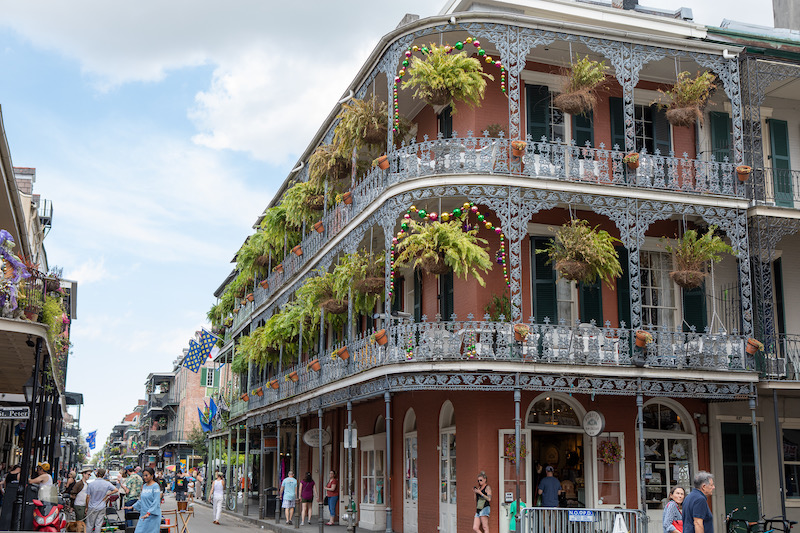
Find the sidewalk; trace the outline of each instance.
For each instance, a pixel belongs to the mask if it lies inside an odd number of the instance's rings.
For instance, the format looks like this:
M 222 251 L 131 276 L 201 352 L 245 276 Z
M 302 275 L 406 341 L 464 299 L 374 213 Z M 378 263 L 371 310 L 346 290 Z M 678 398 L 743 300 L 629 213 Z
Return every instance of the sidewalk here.
M 256 517 L 258 512 L 258 505 L 251 506 L 250 510 L 256 514 L 256 516 L 246 516 L 223 508 L 223 515 L 234 517 L 261 527 L 267 531 L 281 532 L 286 533 L 299 531 L 305 533 L 319 532 L 319 524 L 315 522 L 310 525 L 307 525 L 298 527 L 287 525 L 282 511 L 281 516 L 281 522 L 276 524 L 274 514 L 271 519 L 260 520 Z M 346 531 L 346 526 L 337 524 L 338 525 L 329 526 L 325 524 L 324 531 L 337 532 L 342 532 Z M 213 507 L 207 502 L 195 499 L 194 502 L 195 507 L 199 505 L 209 509 Z M 311 519 L 316 521 L 316 518 Z M 297 517 L 296 513 L 295 522 Z

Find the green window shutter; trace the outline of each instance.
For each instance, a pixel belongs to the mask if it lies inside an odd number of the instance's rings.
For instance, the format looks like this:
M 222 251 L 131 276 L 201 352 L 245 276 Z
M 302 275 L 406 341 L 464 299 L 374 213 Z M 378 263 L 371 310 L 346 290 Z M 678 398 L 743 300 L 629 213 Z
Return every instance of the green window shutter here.
M 213 369 L 214 374 L 213 381 L 213 385 L 216 389 L 217 388 L 219 387 L 220 375 L 220 371 L 219 369 L 215 369 L 214 371 Z
M 623 101 L 621 98 L 611 97 L 609 100 L 610 108 L 611 142 L 612 146 L 617 145 L 620 150 L 625 150 L 625 135 L 624 112 Z
M 526 85 L 526 120 L 527 132 L 531 137 L 534 142 L 540 142 L 542 137 L 550 140 L 550 125 L 549 121 L 550 113 L 550 93 L 548 87 L 536 85 Z
M 405 294 L 404 289 L 404 277 L 398 277 L 395 281 L 395 288 L 393 293 L 393 297 L 391 305 L 391 312 L 398 312 L 403 310 L 403 302 Z
M 414 282 L 414 298 L 413 313 L 415 322 L 422 322 L 422 281 L 420 271 L 415 269 L 413 274 Z
M 778 334 L 785 334 L 786 330 L 784 295 L 782 268 L 782 259 L 779 258 L 774 261 L 773 266 L 774 291 L 777 320 L 776 326 Z
M 533 311 L 537 323 L 543 323 L 547 316 L 552 324 L 558 324 L 556 281 L 556 273 L 552 265 L 547 264 L 548 256 L 544 253 L 536 253 L 536 249 L 544 249 L 549 239 L 532 237 L 531 242 L 532 263 L 534 266 L 532 274 L 533 278 Z
M 201 373 L 200 382 L 202 387 L 206 387 L 207 379 L 207 368 L 201 368 Z
M 726 158 L 732 162 L 731 149 L 731 131 L 732 129 L 731 120 L 728 113 L 720 112 L 710 112 L 709 115 L 712 154 L 717 162 L 723 162 Z
M 789 139 L 787 123 L 786 121 L 770 119 L 768 122 L 770 134 L 771 152 L 771 166 L 773 170 L 775 195 L 776 205 L 787 207 L 793 207 L 792 176 L 790 170 L 791 167 L 789 153 Z
M 658 149 L 661 155 L 668 156 L 671 150 L 671 132 L 670 125 L 666 118 L 666 113 L 663 109 L 659 109 L 656 105 L 651 106 L 653 126 L 653 141 L 654 139 L 653 153 Z
M 603 327 L 602 298 L 601 281 L 599 280 L 592 284 L 587 284 L 580 282 L 579 289 L 580 320 L 584 323 L 590 323 L 593 319 L 598 327 Z
M 586 114 L 574 115 L 573 118 L 573 132 L 572 130 L 573 139 L 578 147 L 585 147 L 588 141 L 589 146 L 594 146 L 593 131 L 593 115 L 591 111 Z
M 630 285 L 629 272 L 629 255 L 627 249 L 622 246 L 615 247 L 618 254 L 622 271 L 622 275 L 618 279 L 617 284 L 618 312 L 620 324 L 624 322 L 627 328 L 631 327 Z
M 453 134 L 453 127 L 451 107 L 449 105 L 443 109 L 439 115 L 438 119 L 439 125 L 439 131 L 442 135 L 443 138 L 452 138 Z
M 441 300 L 440 311 L 441 317 L 443 321 L 447 321 L 451 320 L 451 316 L 454 312 L 453 272 L 449 272 L 439 276 L 440 290 L 440 296 Z
M 696 332 L 700 333 L 704 332 L 707 325 L 705 287 L 705 283 L 697 288 L 689 290 L 683 289 L 683 315 L 684 319 L 683 326 L 683 330 L 687 332 L 690 331 L 690 326 L 694 326 Z

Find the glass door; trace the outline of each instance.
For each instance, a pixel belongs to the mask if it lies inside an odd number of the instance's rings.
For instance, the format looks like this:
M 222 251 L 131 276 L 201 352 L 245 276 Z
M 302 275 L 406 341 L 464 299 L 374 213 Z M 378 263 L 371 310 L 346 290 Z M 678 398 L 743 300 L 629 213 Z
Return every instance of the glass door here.
M 410 533 L 417 533 L 418 529 L 417 522 L 418 483 L 417 464 L 417 432 L 405 434 L 404 443 L 404 499 L 403 530 Z
M 517 482 L 519 483 L 520 510 L 532 505 L 532 487 L 527 478 L 529 469 L 529 459 L 531 447 L 531 430 L 527 429 L 521 430 L 519 473 L 517 478 L 516 446 L 515 430 L 499 430 L 499 468 L 500 476 L 497 487 L 493 487 L 492 513 L 499 512 L 500 533 L 508 533 L 516 512 Z
M 456 437 L 454 428 L 440 429 L 440 495 L 439 499 L 440 519 L 439 533 L 456 533 L 457 515 L 456 494 Z

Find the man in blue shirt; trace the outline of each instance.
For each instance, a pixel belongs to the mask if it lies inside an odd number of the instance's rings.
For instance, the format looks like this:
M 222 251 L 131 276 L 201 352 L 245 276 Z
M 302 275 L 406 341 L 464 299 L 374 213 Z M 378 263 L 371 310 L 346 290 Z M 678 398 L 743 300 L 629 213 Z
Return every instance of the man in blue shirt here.
M 683 516 L 683 533 L 714 533 L 713 517 L 708 504 L 707 498 L 711 496 L 715 487 L 713 476 L 709 472 L 701 471 L 696 474 L 694 481 L 694 488 L 685 499 L 682 506 Z
M 538 493 L 542 498 L 542 507 L 558 507 L 559 503 L 558 498 L 562 491 L 560 482 L 554 476 L 554 468 L 548 465 L 545 470 L 546 472 L 546 477 L 541 480 L 538 486 Z

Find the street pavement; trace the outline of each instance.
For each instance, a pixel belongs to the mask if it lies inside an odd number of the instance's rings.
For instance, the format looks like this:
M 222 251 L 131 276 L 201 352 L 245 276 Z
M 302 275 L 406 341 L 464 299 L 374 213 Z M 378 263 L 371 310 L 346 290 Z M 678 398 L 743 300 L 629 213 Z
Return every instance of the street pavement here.
M 284 523 L 276 524 L 274 518 L 270 520 L 259 520 L 253 517 L 243 518 L 232 512 L 224 510 L 220 519 L 220 525 L 213 524 L 212 509 L 208 503 L 195 500 L 193 505 L 194 513 L 188 524 L 188 533 L 223 533 L 232 529 L 239 533 L 262 533 L 266 531 L 272 531 L 286 533 L 295 532 L 310 533 L 319 531 L 319 524 L 316 523 L 295 528 Z M 162 510 L 177 509 L 174 494 L 168 493 L 162 506 Z M 344 533 L 347 528 L 338 525 L 332 526 L 324 525 L 324 531 Z M 255 513 L 259 512 L 256 507 Z

